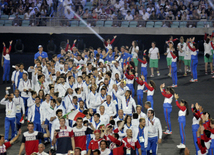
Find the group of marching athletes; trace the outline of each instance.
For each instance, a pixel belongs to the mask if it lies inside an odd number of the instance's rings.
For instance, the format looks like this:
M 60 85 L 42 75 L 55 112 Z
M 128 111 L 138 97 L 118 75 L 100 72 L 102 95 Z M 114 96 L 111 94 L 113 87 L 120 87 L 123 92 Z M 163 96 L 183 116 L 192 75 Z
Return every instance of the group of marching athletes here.
M 104 44 L 106 49 L 97 48 L 95 51 L 92 47 L 86 48 L 82 53 L 75 47 L 76 39 L 70 47 L 68 39 L 66 48 L 61 50 L 58 55 L 53 55 L 50 60 L 47 53 L 43 51 L 42 45 L 38 45 L 38 51 L 34 56 L 34 66 L 29 66 L 26 72 L 22 63 L 15 65 L 11 79 L 13 86 L 13 93 L 9 93 L 9 88 L 6 88 L 6 94 L 0 103 L 6 106 L 5 133 L 5 141 L 9 141 L 9 128 L 12 127 L 12 132 L 11 139 L 20 134 L 19 130 L 25 118 L 28 122 L 28 131 L 23 133 L 22 143 L 19 153 L 20 155 L 25 148 L 27 155 L 31 155 L 34 152 L 38 152 L 38 145 L 44 137 L 45 142 L 50 141 L 52 146 L 57 145 L 56 150 L 57 154 L 70 154 L 71 149 L 76 151 L 80 150 L 81 154 L 95 154 L 100 152 L 102 155 L 117 154 L 126 154 L 130 155 L 139 154 L 148 155 L 152 152 L 153 155 L 157 154 L 157 144 L 161 143 L 162 135 L 162 129 L 160 120 L 155 115 L 155 104 L 153 99 L 156 88 L 156 83 L 152 80 L 147 81 L 147 57 L 149 57 L 149 65 L 151 69 L 151 73 L 150 77 L 154 77 L 154 69 L 157 69 L 157 76 L 161 76 L 157 65 L 161 54 L 153 41 L 147 55 L 147 50 L 144 51 L 142 59 L 138 58 L 139 48 L 135 40 L 130 48 L 123 46 L 119 50 L 116 46 L 113 50 L 112 45 L 117 36 L 115 36 L 111 42 L 109 38 Z M 166 87 L 164 83 L 160 86 L 161 93 L 164 97 L 163 110 L 167 127 L 163 134 L 172 134 L 170 115 L 172 111 L 173 96 L 175 98 L 177 107 L 179 108 L 178 119 L 181 139 L 181 143 L 176 147 L 181 148 L 185 148 L 186 142 L 185 130 L 186 122 L 186 117 L 189 113 L 188 108 L 188 103 L 184 100 L 178 101 L 179 97 L 172 89 L 177 87 L 177 70 L 177 60 L 179 60 L 179 65 L 183 60 L 185 64 L 185 77 L 190 69 L 192 73 L 192 78 L 189 82 L 197 82 L 198 49 L 194 38 L 187 38 L 186 44 L 183 37 L 180 38 L 180 42 L 177 47 L 179 53 L 179 57 L 174 47 L 174 43 L 177 39 L 170 38 L 166 43 L 168 47 L 165 55 L 167 55 L 167 64 L 169 67 L 169 74 L 172 78 L 172 86 Z M 209 126 L 206 121 L 210 120 L 201 113 L 201 107 L 197 104 L 191 107 L 194 113 L 193 136 L 198 129 L 200 119 L 205 119 L 206 126 L 204 128 L 200 127 L 200 133 L 212 128 L 212 124 Z M 10 46 L 7 50 L 5 43 L 3 43 L 4 72 L 3 81 L 9 81 L 10 65 L 10 54 L 12 43 L 10 40 Z M 197 137 L 193 137 L 196 146 L 196 150 L 203 152 L 204 146 L 202 142 L 200 144 L 196 143 Z M 5 147 L 1 153 L 5 153 L 9 144 L 2 141 L 0 147 Z M 137 84 L 137 91 L 136 89 L 137 100 L 134 99 L 135 93 L 134 84 L 135 80 Z M 143 94 L 147 92 L 147 98 L 145 104 L 143 101 Z M 141 62 L 140 75 L 135 71 L 138 71 L 138 62 Z M 34 134 L 34 143 L 31 143 L 30 137 Z M 206 53 L 204 59 L 209 62 Z M 206 35 L 206 40 L 213 37 Z M 211 47 L 213 46 L 212 42 L 209 42 Z

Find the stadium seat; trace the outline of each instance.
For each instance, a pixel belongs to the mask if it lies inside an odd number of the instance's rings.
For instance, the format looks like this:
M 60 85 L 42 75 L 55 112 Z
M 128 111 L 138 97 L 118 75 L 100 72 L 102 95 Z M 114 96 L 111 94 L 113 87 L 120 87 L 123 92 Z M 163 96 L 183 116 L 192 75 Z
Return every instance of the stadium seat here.
M 103 27 L 104 23 L 105 22 L 101 20 L 96 22 L 96 27 Z
M 156 21 L 154 27 L 158 28 L 156 27 L 162 27 L 162 22 L 157 21 L 157 23 Z
M 111 21 L 105 21 L 105 27 L 112 27 L 113 22 Z
M 178 28 L 179 26 L 179 22 L 173 22 L 171 26 L 171 28 Z
M 84 8 L 87 6 L 92 6 L 92 3 L 90 2 L 86 2 L 86 4 Z
M 204 22 L 200 21 L 198 22 L 197 23 L 197 28 L 203 28 L 204 26 Z
M 24 19 L 24 15 L 18 15 L 18 17 L 21 17 L 19 18 Z
M 121 27 L 129 27 L 129 21 L 123 21 L 121 25 Z
M 74 20 L 70 22 L 70 26 L 73 27 L 78 27 L 78 21 Z
M 187 26 L 187 22 L 180 22 L 180 28 L 188 27 Z
M 131 21 L 129 27 L 137 27 L 138 23 L 137 21 Z
M 10 14 L 9 19 L 13 19 L 17 16 L 14 15 L 11 15 Z
M 1 15 L 1 19 L 8 19 L 10 17 L 7 15 Z
M 0 20 L 0 26 L 4 26 L 4 20 Z
M 154 27 L 154 22 L 150 21 L 149 20 L 146 24 L 146 27 L 151 27 L 149 28 Z
M 12 26 L 12 20 L 5 20 L 5 26 Z
M 81 21 L 80 20 L 79 27 L 88 27 Z M 88 22 L 86 21 L 85 21 L 86 23 Z
M 29 26 L 29 20 L 23 20 L 22 22 L 22 26 L 26 27 Z

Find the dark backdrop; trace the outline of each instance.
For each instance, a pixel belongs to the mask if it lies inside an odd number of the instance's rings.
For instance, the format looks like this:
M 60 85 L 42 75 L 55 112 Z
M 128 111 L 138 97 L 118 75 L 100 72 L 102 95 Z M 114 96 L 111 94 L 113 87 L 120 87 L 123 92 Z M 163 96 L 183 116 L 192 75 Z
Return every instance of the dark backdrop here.
M 25 47 L 24 52 L 25 53 L 36 53 L 38 45 L 43 45 L 44 49 L 44 51 L 47 51 L 47 46 L 49 39 L 53 39 L 57 47 L 56 53 L 59 53 L 60 49 L 60 44 L 63 40 L 65 43 L 68 38 L 70 40 L 70 44 L 72 44 L 74 39 L 78 39 L 77 45 L 78 44 L 84 44 L 86 48 L 87 47 L 91 46 L 95 48 L 99 47 L 103 47 L 102 41 L 98 39 L 95 35 L 91 34 L 55 34 L 51 35 L 47 34 L 22 34 L 16 33 L 18 34 L 9 33 L 11 34 L 1 34 L 0 41 L 1 42 L 5 42 L 8 47 L 8 45 L 10 40 L 14 41 L 13 45 L 17 39 L 21 39 Z M 147 49 L 151 47 L 151 42 L 154 41 L 156 42 L 157 46 L 162 54 L 163 54 L 165 50 L 164 45 L 165 45 L 165 41 L 169 39 L 169 35 L 133 35 L 119 34 L 114 43 L 113 42 L 113 46 L 117 46 L 120 47 L 124 45 L 131 46 L 131 42 L 134 40 L 137 40 L 139 45 L 141 51 L 142 50 Z M 199 47 L 200 51 L 203 51 L 203 36 L 197 35 L 195 40 L 199 43 Z M 108 34 L 106 35 L 101 35 L 104 39 L 108 39 L 108 38 L 112 39 L 115 34 Z M 13 46 L 12 50 L 12 54 L 15 51 Z M 181 36 L 174 36 L 174 38 L 178 38 Z M 184 38 L 191 37 L 186 35 Z M 179 42 L 176 42 L 175 44 L 175 45 Z

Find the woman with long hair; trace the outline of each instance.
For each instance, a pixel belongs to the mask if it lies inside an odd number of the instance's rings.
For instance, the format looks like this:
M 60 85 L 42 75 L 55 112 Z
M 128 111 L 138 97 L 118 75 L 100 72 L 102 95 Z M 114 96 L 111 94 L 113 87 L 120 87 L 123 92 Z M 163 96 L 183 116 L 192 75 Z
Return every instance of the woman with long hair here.
M 168 88 L 164 89 L 165 88 L 165 84 L 164 82 L 161 86 L 160 84 L 160 89 L 162 93 L 163 96 L 165 97 L 163 106 L 165 119 L 167 126 L 167 130 L 163 133 L 166 134 L 172 134 L 171 123 L 170 117 L 172 110 L 172 106 L 171 104 L 173 99 L 174 91 L 171 87 L 166 87 Z
M 181 141 L 180 145 L 177 145 L 178 148 L 183 148 L 187 147 L 185 145 L 186 140 L 185 131 L 186 121 L 186 117 L 189 113 L 188 107 L 188 103 L 184 100 L 182 99 L 179 104 L 178 98 L 179 98 L 178 94 L 173 95 L 175 96 L 176 102 L 177 107 L 180 109 L 178 113 L 178 118 L 180 133 Z
M 138 57 L 139 47 L 137 43 L 137 41 L 132 41 L 132 45 L 130 49 L 129 50 L 129 51 L 132 55 L 135 66 L 135 71 L 137 72 L 138 63 L 138 59 L 137 61 Z

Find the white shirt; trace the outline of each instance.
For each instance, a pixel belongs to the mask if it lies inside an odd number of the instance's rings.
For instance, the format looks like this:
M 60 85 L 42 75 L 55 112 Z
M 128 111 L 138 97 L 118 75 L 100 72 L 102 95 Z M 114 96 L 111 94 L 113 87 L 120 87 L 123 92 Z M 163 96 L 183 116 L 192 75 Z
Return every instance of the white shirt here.
M 105 113 L 102 115 L 99 113 L 100 114 L 100 118 L 101 122 L 102 122 L 106 125 L 109 123 L 110 119 L 109 115 Z
M 153 122 L 153 126 L 149 120 L 147 121 L 148 133 L 148 137 L 150 137 L 150 138 L 159 136 L 159 139 L 162 139 L 162 127 L 160 121 L 157 117 L 154 116 L 153 121 L 152 119 Z
M 23 99 L 20 97 L 14 97 L 13 100 L 15 103 L 16 109 L 16 113 L 21 113 L 21 109 L 24 115 L 25 113 L 25 107 Z
M 119 109 L 123 109 L 124 114 L 132 114 L 132 108 L 133 106 L 136 113 L 136 103 L 134 99 L 130 96 L 130 97 L 127 102 L 125 96 L 120 96 L 117 92 L 116 94 L 114 89 L 113 92 L 117 98 L 119 98 L 122 102 L 122 107 L 118 107 Z
M 179 49 L 179 57 L 180 56 L 184 56 L 185 54 L 186 47 L 186 43 L 184 42 L 182 43 L 178 43 L 178 45 L 177 45 L 180 49 L 181 48 L 181 49 L 182 51 L 181 53 Z M 180 47 L 182 46 L 184 46 L 182 48 Z
M 158 59 L 158 56 L 159 50 L 156 46 L 155 48 L 151 48 L 149 49 L 150 59 Z
M 64 100 L 64 104 L 66 109 L 65 110 L 66 113 L 68 113 L 68 109 L 70 104 L 72 104 L 73 96 L 74 95 L 68 94 L 69 95 L 65 96 Z
M 139 10 L 141 11 L 139 12 L 142 16 L 143 21 L 144 20 L 148 20 L 150 16 L 149 13 L 145 12 L 145 13 L 144 15 L 143 11 Z
M 133 46 L 132 49 L 131 53 L 133 58 L 138 58 L 138 52 L 137 54 L 136 50 L 139 51 L 139 47 L 137 46 L 134 48 Z
M 184 60 L 191 60 L 191 51 L 187 45 L 186 48 L 184 55 Z M 188 44 L 192 47 L 192 43 Z
M 167 58 L 172 58 L 170 51 L 169 47 L 168 49 L 167 47 Z
M 128 13 L 125 17 L 125 20 L 129 20 L 127 21 L 132 20 L 133 20 L 133 16 L 130 14 L 129 16 Z
M 105 108 L 106 114 L 108 114 L 111 118 L 111 116 L 115 116 L 116 114 L 116 107 L 114 102 L 110 102 L 110 104 L 107 103 L 107 101 L 102 104 Z
M 6 105 L 5 111 L 6 113 L 6 117 L 10 118 L 14 118 L 16 115 L 16 108 L 15 103 L 12 99 L 11 103 L 9 100 L 5 100 L 5 98 L 3 98 L 0 103 L 0 104 L 5 105 Z
M 86 100 L 87 109 L 88 108 L 96 109 L 97 107 L 95 103 L 96 103 L 96 98 L 97 94 L 95 91 L 95 95 L 93 92 L 90 92 L 87 97 Z
M 100 149 L 101 155 L 109 155 L 111 152 L 111 150 L 107 148 L 103 151 Z
M 60 97 L 64 98 L 67 90 L 69 88 L 68 85 L 64 83 L 64 86 L 61 82 L 61 84 L 58 84 L 55 88 L 55 92 L 59 92 L 59 97 Z
M 204 43 L 204 56 L 207 54 L 211 54 L 209 55 L 213 54 L 211 52 L 211 46 L 210 41 L 207 45 L 207 43 Z
M 49 155 L 49 154 L 43 151 L 44 152 L 39 153 L 38 151 L 37 155 Z
M 30 81 L 29 79 L 25 81 L 24 80 L 20 81 L 18 89 L 21 93 L 21 96 L 24 97 L 29 97 L 30 96 L 30 92 L 27 93 L 22 90 L 26 89 L 27 90 L 32 89 L 31 79 Z

